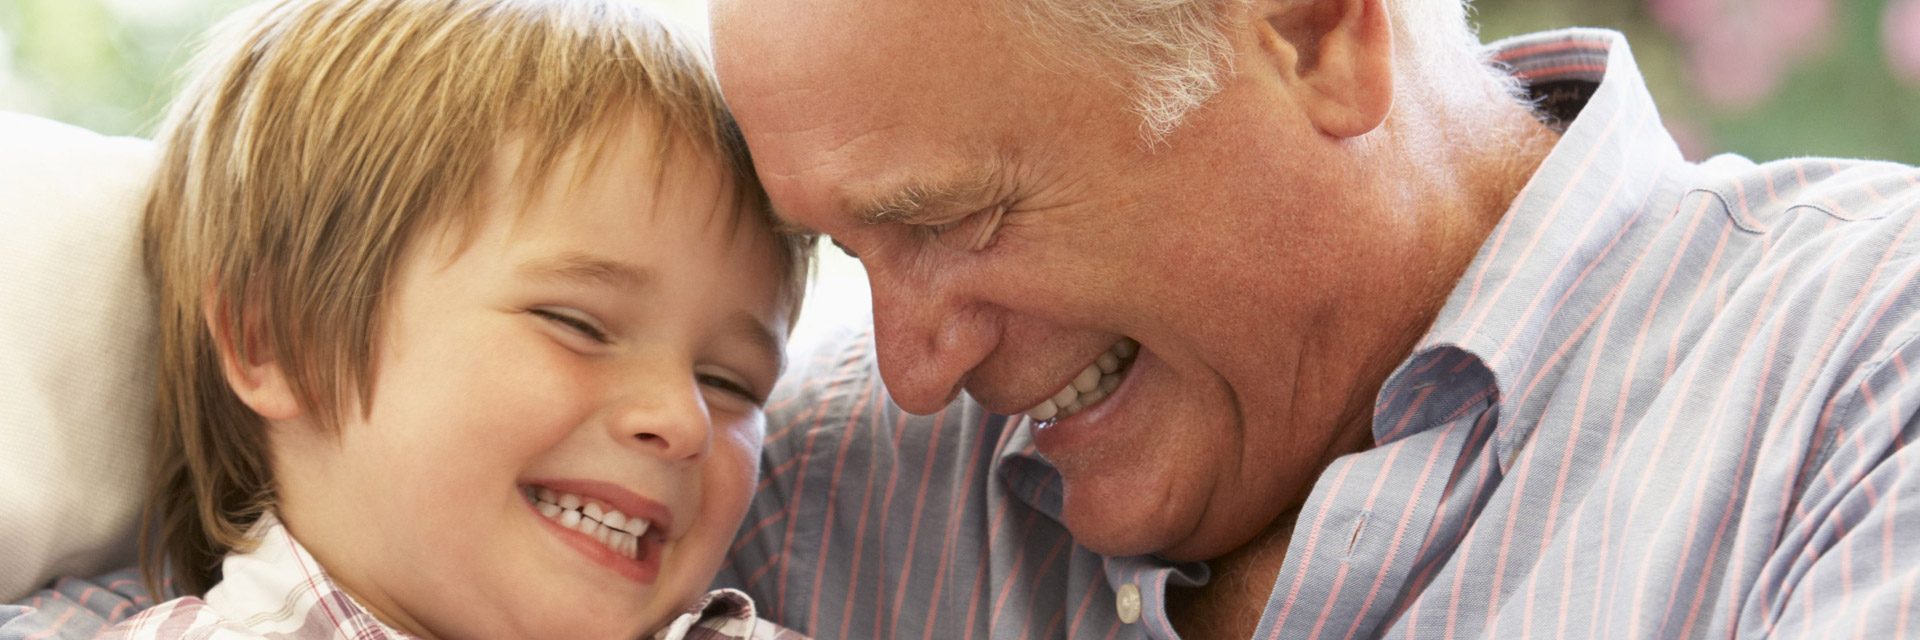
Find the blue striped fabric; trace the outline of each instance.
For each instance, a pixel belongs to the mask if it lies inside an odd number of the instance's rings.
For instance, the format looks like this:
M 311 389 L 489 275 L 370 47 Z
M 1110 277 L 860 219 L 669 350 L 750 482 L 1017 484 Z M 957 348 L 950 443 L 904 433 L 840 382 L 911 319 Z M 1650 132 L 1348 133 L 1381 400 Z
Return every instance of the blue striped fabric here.
M 1920 256 L 1920 173 L 1903 165 L 1805 158 L 1758 165 L 1731 155 L 1688 164 L 1664 129 L 1624 40 L 1613 32 L 1572 29 L 1500 42 L 1497 57 L 1543 94 L 1565 135 L 1476 257 L 1429 334 L 1379 393 L 1374 426 L 1377 448 L 1335 461 L 1305 503 L 1258 628 L 1257 638 L 1891 638 L 1920 636 L 1915 594 L 1920 574 L 1920 450 L 1912 447 L 1920 384 L 1908 371 L 1920 362 Z M 1174 638 L 1164 601 L 1167 587 L 1205 582 L 1208 568 L 1147 557 L 1105 558 L 1077 546 L 1059 522 L 1060 478 L 1032 449 L 1025 421 L 988 414 L 964 397 L 936 416 L 910 416 L 888 403 L 867 333 L 849 333 L 800 365 L 773 409 L 761 490 L 720 584 L 747 589 L 773 620 L 821 638 Z M 1139 620 L 1123 623 L 1116 600 L 1139 593 Z
M 0 605 L 0 640 L 91 639 L 109 627 L 153 606 L 155 601 L 141 584 L 139 573 L 136 569 L 126 569 L 90 580 L 75 578 L 60 578 L 43 589 L 11 604 Z

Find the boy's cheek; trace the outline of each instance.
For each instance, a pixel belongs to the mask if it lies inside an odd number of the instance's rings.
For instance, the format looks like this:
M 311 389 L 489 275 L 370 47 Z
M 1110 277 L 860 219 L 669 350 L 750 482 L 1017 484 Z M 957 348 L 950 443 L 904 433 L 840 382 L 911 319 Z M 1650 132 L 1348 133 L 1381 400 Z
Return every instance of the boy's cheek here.
M 762 451 L 764 438 L 761 428 L 748 428 L 732 430 L 723 437 L 716 437 L 709 473 L 709 483 L 715 490 L 709 499 L 717 498 L 739 503 L 743 514 L 745 504 L 751 500 L 753 489 L 758 479 L 759 461 Z
M 714 448 L 705 468 L 700 510 L 706 517 L 714 519 L 711 530 L 729 540 L 737 530 L 751 503 L 757 482 L 763 438 L 760 428 L 730 430 L 716 435 Z

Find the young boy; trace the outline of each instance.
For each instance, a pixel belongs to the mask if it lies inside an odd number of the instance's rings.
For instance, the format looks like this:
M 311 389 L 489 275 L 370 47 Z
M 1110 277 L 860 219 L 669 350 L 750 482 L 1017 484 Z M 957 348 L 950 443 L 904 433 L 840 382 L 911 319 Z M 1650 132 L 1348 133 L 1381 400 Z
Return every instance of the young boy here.
M 145 244 L 161 300 L 162 366 L 151 540 L 142 558 L 149 583 L 165 568 L 182 597 L 117 626 L 108 637 L 267 637 L 764 638 L 797 636 L 758 619 L 742 593 L 705 590 L 723 561 L 753 492 L 764 425 L 761 407 L 782 366 L 782 343 L 799 307 L 808 243 L 773 231 L 767 207 L 700 55 L 627 0 L 279 0 L 249 9 L 217 30 L 164 127 L 162 161 L 145 214 Z

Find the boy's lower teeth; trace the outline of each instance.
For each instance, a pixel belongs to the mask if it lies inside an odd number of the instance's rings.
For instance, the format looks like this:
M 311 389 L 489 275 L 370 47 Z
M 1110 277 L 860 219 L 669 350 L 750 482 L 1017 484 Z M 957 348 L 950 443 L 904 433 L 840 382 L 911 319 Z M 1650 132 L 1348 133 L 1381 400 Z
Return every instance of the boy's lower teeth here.
M 561 494 L 545 488 L 528 487 L 523 495 L 541 515 L 565 528 L 569 528 L 594 538 L 603 545 L 629 559 L 639 560 L 641 552 L 639 538 L 650 525 L 644 519 L 628 518 L 619 512 L 610 510 L 597 503 L 588 502 L 570 494 Z

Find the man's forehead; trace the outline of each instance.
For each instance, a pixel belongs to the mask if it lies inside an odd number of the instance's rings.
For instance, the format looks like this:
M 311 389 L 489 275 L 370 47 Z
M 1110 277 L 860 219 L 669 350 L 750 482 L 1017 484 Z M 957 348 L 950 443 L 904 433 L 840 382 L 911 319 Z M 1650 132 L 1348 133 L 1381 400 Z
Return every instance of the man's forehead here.
M 835 75 L 871 73 L 881 68 L 926 69 L 942 66 L 930 60 L 945 57 L 942 44 L 961 41 L 964 36 L 978 37 L 988 26 L 982 3 L 951 0 L 816 0 L 804 3 L 781 0 L 716 0 L 712 20 L 716 55 L 724 69 L 740 64 L 771 71 L 789 70 L 801 66 L 829 65 L 816 70 L 844 72 Z
M 1008 17 L 994 0 L 825 0 L 824 4 L 736 0 L 721 0 L 715 6 L 715 44 L 721 86 L 741 126 L 779 219 L 811 231 L 848 222 L 896 218 L 922 207 L 976 191 L 999 157 L 980 148 L 992 138 L 982 120 L 1004 117 L 1012 96 L 996 95 L 1021 59 L 994 41 L 1007 39 Z
M 818 2 L 788 2 L 768 0 L 720 0 L 715 9 L 713 24 L 716 62 L 721 84 L 730 101 L 750 103 L 744 107 L 752 111 L 755 102 L 830 99 L 848 102 L 883 103 L 889 98 L 939 92 L 957 84 L 986 90 L 1006 73 L 1000 68 L 1016 28 L 996 0 L 822 0 Z

